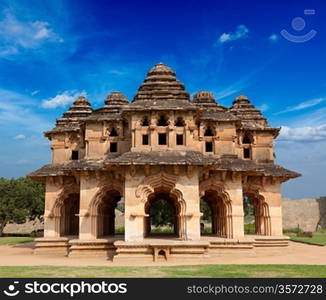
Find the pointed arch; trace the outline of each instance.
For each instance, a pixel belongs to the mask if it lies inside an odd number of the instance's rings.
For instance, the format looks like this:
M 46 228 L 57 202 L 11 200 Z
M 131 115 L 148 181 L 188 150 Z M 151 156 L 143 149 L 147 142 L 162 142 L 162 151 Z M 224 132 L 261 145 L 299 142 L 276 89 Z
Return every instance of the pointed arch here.
M 232 203 L 228 193 L 225 190 L 225 185 L 221 182 L 214 180 L 214 178 L 210 178 L 202 182 L 201 182 L 199 186 L 200 198 L 204 198 L 208 203 L 211 210 L 212 218 L 212 229 L 213 233 L 221 237 L 229 238 L 233 238 L 233 231 L 232 208 Z
M 91 218 L 91 235 L 96 238 L 102 235 L 114 234 L 115 216 L 115 209 L 119 200 L 124 196 L 124 192 L 123 183 L 112 178 L 111 179 L 100 183 L 101 188 L 92 199 L 88 207 L 86 215 Z
M 143 212 L 146 217 L 144 224 L 148 232 L 149 221 L 147 211 L 148 213 L 148 206 L 150 201 L 157 196 L 158 193 L 163 193 L 167 195 L 173 202 L 175 206 L 176 210 L 176 220 L 177 234 L 180 238 L 185 240 L 187 239 L 186 222 L 186 203 L 183 197 L 183 192 L 176 188 L 176 184 L 178 176 L 170 174 L 164 172 L 160 172 L 160 173 L 146 177 L 136 190 L 135 196 L 140 199 L 143 206 Z
M 255 233 L 261 235 L 271 236 L 271 219 L 270 215 L 269 206 L 264 197 L 260 192 L 260 187 L 251 185 L 250 187 L 244 187 L 243 192 L 243 194 L 249 198 L 252 202 L 254 209 L 255 229 Z

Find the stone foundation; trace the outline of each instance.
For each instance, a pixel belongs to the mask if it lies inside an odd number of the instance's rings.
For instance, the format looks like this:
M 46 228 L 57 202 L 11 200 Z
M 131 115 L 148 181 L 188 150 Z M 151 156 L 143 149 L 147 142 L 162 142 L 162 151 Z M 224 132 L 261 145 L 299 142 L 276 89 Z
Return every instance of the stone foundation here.
M 113 240 L 101 239 L 91 240 L 87 241 L 81 240 L 75 239 L 77 240 L 73 240 L 69 241 L 69 257 L 73 257 L 71 258 L 78 257 L 101 257 L 110 259 L 111 258 L 115 255 L 115 251 L 116 249 L 113 244 Z
M 213 256 L 236 255 L 243 256 L 243 255 L 250 256 L 254 255 L 254 250 L 253 252 L 254 244 L 254 239 L 252 238 L 234 239 L 214 238 L 216 239 L 212 239 L 208 242 L 210 243 L 209 248 L 209 256 Z
M 66 256 L 68 255 L 69 245 L 69 238 L 67 237 L 60 237 L 56 238 L 39 238 L 35 239 L 36 244 L 35 245 L 34 250 L 34 254 L 55 255 L 61 255 Z
M 67 255 L 71 258 L 90 257 L 100 257 L 114 262 L 131 263 L 135 261 L 147 262 L 176 262 L 181 263 L 185 262 L 203 260 L 214 257 L 233 256 L 255 256 L 256 253 L 262 251 L 268 251 L 272 254 L 280 254 L 289 243 L 289 238 L 286 236 L 268 236 L 248 235 L 241 239 L 230 239 L 211 236 L 203 236 L 201 240 L 197 241 L 189 241 L 174 239 L 168 239 L 150 238 L 137 242 L 132 242 L 124 241 L 122 236 L 90 240 L 84 240 L 64 238 L 44 238 L 36 239 L 36 243 L 34 253 L 52 255 L 52 254 Z
M 113 259 L 114 262 L 130 262 L 136 259 L 140 259 L 145 262 L 158 261 L 181 262 L 187 260 L 196 260 L 208 257 L 208 252 L 209 242 L 205 241 L 178 241 L 160 240 L 156 241 L 150 240 L 151 241 L 137 242 L 130 242 L 118 241 L 114 243 L 117 255 Z

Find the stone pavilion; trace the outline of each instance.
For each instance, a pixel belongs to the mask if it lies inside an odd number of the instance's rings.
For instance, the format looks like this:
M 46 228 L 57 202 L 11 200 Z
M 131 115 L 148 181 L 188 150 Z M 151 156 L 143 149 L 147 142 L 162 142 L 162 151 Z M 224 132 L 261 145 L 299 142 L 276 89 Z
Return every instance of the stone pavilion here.
M 51 141 L 52 162 L 29 174 L 30 178 L 45 183 L 46 188 L 44 220 L 44 238 L 37 239 L 35 253 L 55 253 L 76 257 L 99 255 L 114 261 L 137 259 L 145 261 L 199 259 L 231 252 L 236 253 L 253 252 L 259 248 L 282 248 L 289 242 L 282 232 L 282 210 L 281 183 L 301 175 L 275 164 L 273 145 L 281 129 L 271 127 L 265 118 L 244 95 L 237 96 L 230 108 L 219 105 L 211 92 L 199 91 L 191 99 L 174 71 L 163 63 L 159 63 L 150 70 L 131 102 L 120 92 L 110 92 L 101 108 L 93 109 L 88 99 L 81 95 L 56 123 L 53 129 L 45 132 L 45 136 Z M 151 208 L 157 199 L 166 199 L 172 208 L 174 219 L 174 234 L 170 236 L 159 236 L 151 233 Z M 244 235 L 244 196 L 251 200 L 254 210 L 255 235 Z M 200 209 L 200 200 L 205 201 L 210 209 L 212 234 L 207 235 L 201 234 Z M 124 234 L 115 233 L 115 209 L 119 203 L 124 206 Z

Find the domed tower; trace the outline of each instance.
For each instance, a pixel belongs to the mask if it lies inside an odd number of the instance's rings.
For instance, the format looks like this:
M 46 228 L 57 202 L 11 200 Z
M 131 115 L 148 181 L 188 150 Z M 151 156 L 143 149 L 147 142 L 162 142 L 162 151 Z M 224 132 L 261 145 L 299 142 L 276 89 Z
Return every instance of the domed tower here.
M 49 131 L 45 132 L 45 136 L 50 138 L 53 134 L 57 132 L 72 131 L 79 131 L 81 122 L 91 115 L 93 110 L 89 101 L 85 96 L 79 96 L 73 103 L 73 105 L 63 114 L 62 118 L 57 120 L 55 128 Z
M 148 72 L 147 76 L 144 81 L 139 88 L 137 93 L 134 98 L 132 102 L 132 106 L 140 106 L 144 107 L 153 106 L 176 107 L 176 106 L 183 107 L 191 106 L 189 95 L 185 90 L 184 85 L 176 78 L 176 74 L 171 68 L 166 65 L 162 63 L 158 63 Z
M 255 127 L 269 127 L 267 120 L 261 113 L 261 111 L 255 108 L 255 106 L 250 103 L 250 101 L 247 96 L 243 95 L 239 95 L 233 102 L 232 106 L 229 110 L 229 112 L 240 118 L 244 126 Z
M 130 134 L 129 125 L 126 119 L 122 115 L 123 108 L 129 104 L 128 100 L 125 95 L 118 91 L 113 91 L 106 97 L 104 106 L 94 111 L 90 117 L 85 120 L 87 134 L 86 138 L 91 151 L 87 153 L 87 155 L 96 157 L 104 153 L 116 155 L 128 149 L 130 143 L 127 139 Z M 101 143 L 101 147 L 98 146 L 97 141 L 98 136 L 100 136 Z
M 238 144 L 238 156 L 244 159 L 250 159 L 260 163 L 273 163 L 274 159 L 273 146 L 273 140 L 279 135 L 280 128 L 273 128 L 268 124 L 267 120 L 255 106 L 251 104 L 247 96 L 243 95 L 239 95 L 233 102 L 232 106 L 229 110 L 230 113 L 236 116 L 239 120 L 237 128 Z
M 125 95 L 118 91 L 112 91 L 107 97 L 105 101 L 105 106 L 108 107 L 118 106 L 125 105 L 129 104 L 129 103 Z
M 79 96 L 73 103 L 73 105 L 63 114 L 62 118 L 56 121 L 56 126 L 51 130 L 44 133 L 51 141 L 51 146 L 53 153 L 53 163 L 59 163 L 71 160 L 78 160 L 84 157 L 85 153 L 84 134 L 84 129 L 83 122 L 92 114 L 93 110 L 89 101 L 85 96 Z
M 218 104 L 214 96 L 211 92 L 204 90 L 202 90 L 198 92 L 193 96 L 193 100 L 192 103 L 202 108 L 208 109 L 206 108 L 222 111 L 226 110 L 226 108 Z

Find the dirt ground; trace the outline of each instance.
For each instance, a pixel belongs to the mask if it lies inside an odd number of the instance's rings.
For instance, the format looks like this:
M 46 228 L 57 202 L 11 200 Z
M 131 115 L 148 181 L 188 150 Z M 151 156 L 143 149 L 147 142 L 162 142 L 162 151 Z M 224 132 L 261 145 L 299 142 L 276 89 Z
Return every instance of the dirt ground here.
M 326 247 L 317 246 L 300 243 L 290 242 L 289 247 L 283 249 L 279 251 L 270 252 L 271 249 L 266 249 L 258 251 L 252 256 L 228 255 L 212 258 L 208 258 L 206 261 L 200 260 L 186 264 L 199 264 L 293 264 L 316 265 L 326 265 Z M 64 266 L 122 266 L 123 264 L 110 261 L 100 258 L 73 258 L 51 255 L 53 256 L 38 255 L 34 255 L 32 251 L 33 247 L 33 243 L 27 243 L 14 246 L 10 246 L 0 245 L 0 266 L 39 266 L 43 265 Z M 128 265 L 138 266 L 137 265 L 145 266 L 143 265 L 177 265 L 177 263 L 169 262 L 156 262 L 145 264 L 136 261 Z M 187 263 L 181 263 L 184 265 Z

